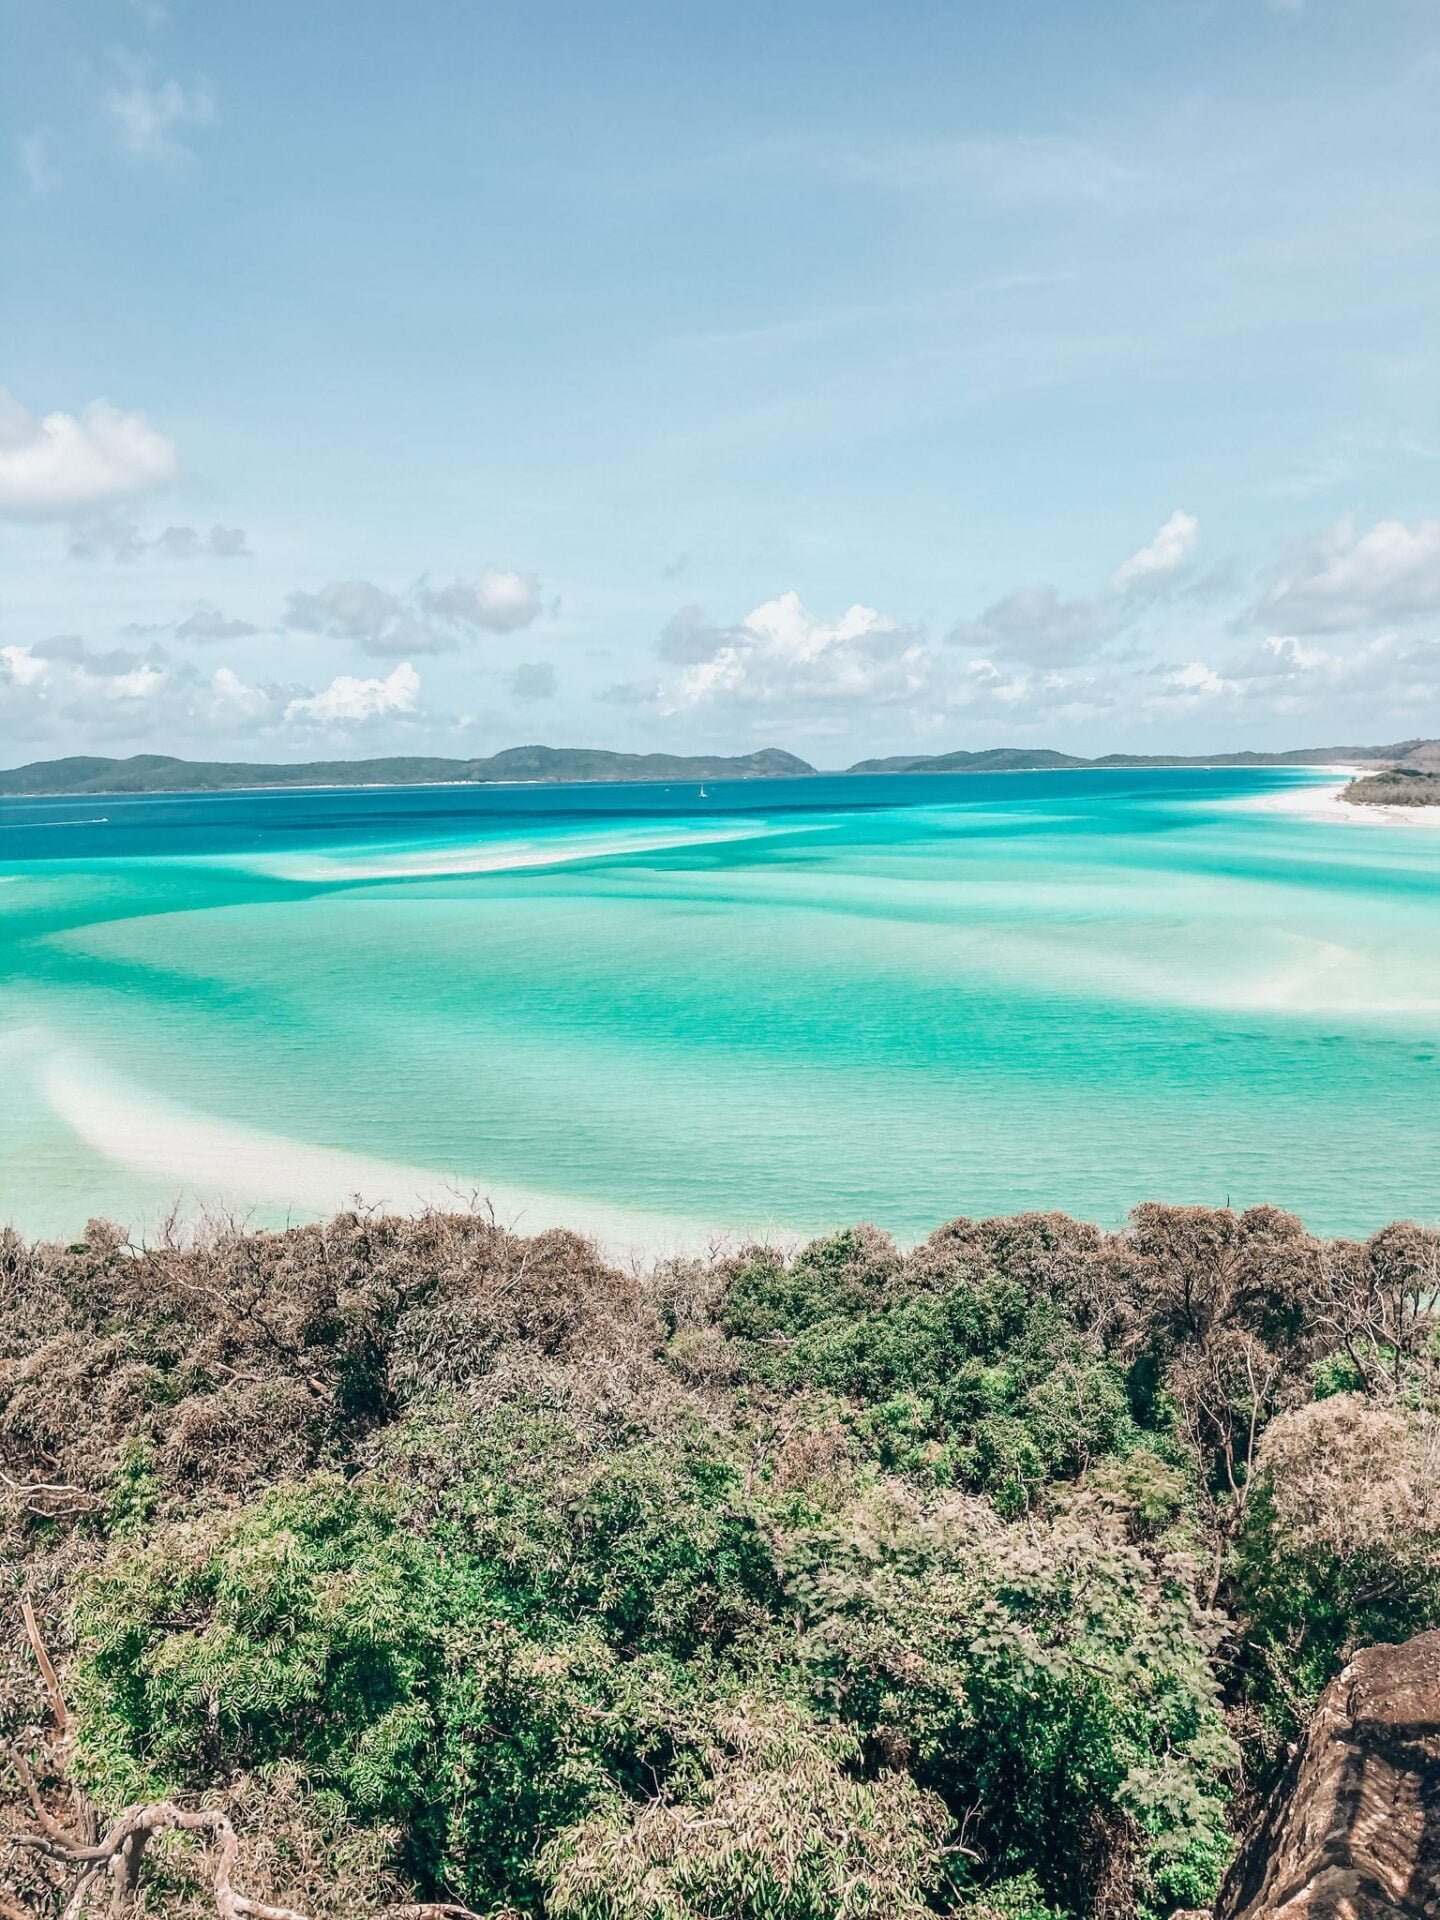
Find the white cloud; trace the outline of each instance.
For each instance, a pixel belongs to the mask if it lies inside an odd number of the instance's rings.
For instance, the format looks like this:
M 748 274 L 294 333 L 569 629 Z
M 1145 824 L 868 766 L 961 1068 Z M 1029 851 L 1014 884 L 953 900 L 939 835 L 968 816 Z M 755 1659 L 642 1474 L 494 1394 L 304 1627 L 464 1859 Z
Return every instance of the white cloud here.
M 1182 510 L 1176 510 L 1150 540 L 1117 568 L 1111 579 L 1111 585 L 1118 592 L 1124 592 L 1141 585 L 1151 583 L 1173 574 L 1191 559 L 1198 547 L 1200 531 L 1198 518 Z
M 1111 577 L 1108 588 L 1089 598 L 1064 599 L 1053 585 L 1016 588 L 991 605 L 974 620 L 958 622 L 946 636 L 948 644 L 967 650 L 974 657 L 1044 668 L 1067 667 L 1098 654 L 1142 614 L 1149 595 L 1142 590 L 1157 587 L 1184 568 L 1199 546 L 1199 520 L 1184 511 L 1175 511 L 1146 544 L 1124 561 Z
M 418 598 L 427 615 L 465 627 L 500 633 L 516 631 L 532 624 L 541 611 L 541 583 L 536 575 L 487 566 L 474 580 L 457 580 L 438 590 L 423 589 Z
M 247 722 L 257 722 L 272 718 L 274 709 L 274 695 L 267 690 L 247 684 L 228 665 L 215 669 L 211 682 L 217 719 Z
M 204 736 L 216 729 L 247 730 L 276 721 L 283 697 L 277 689 L 250 686 L 228 666 L 206 676 L 186 662 L 175 663 L 159 645 L 140 652 L 93 649 L 76 635 L 61 635 L 25 646 L 0 647 L 0 717 L 6 740 L 51 741 L 71 752 L 77 736 L 91 742 L 160 742 L 172 751 L 179 739 Z
M 1193 697 L 1214 697 L 1234 690 L 1233 683 L 1226 680 L 1206 663 L 1195 661 L 1168 672 L 1165 684 L 1183 694 Z
M 660 658 L 673 664 L 692 665 L 713 659 L 722 647 L 746 646 L 750 637 L 740 628 L 719 628 L 707 621 L 699 606 L 689 605 L 678 610 L 663 627 L 656 650 Z
M 398 664 L 386 678 L 361 679 L 350 675 L 339 675 L 317 694 L 292 698 L 284 708 L 285 721 L 326 726 L 343 725 L 366 721 L 381 716 L 414 712 L 421 683 L 419 674 L 408 661 Z
M 402 725 L 415 713 L 421 678 L 409 663 L 402 663 L 382 680 L 339 676 L 321 690 L 252 683 L 228 663 L 206 672 L 155 643 L 142 651 L 94 649 L 77 635 L 60 635 L 30 644 L 0 646 L 0 734 L 10 743 L 47 741 L 53 751 L 75 752 L 78 742 L 134 749 L 154 743 L 167 751 L 208 751 L 218 739 L 323 731 L 339 735 L 387 719 Z
M 18 141 L 18 152 L 21 171 L 31 191 L 38 195 L 45 195 L 58 190 L 63 183 L 63 178 L 51 159 L 48 140 L 43 133 L 35 132 L 24 136 Z
M 1130 208 L 1152 196 L 1154 189 L 1143 173 L 1095 145 L 1066 134 L 1019 134 L 1002 136 L 912 140 L 857 146 L 852 138 L 839 150 L 827 147 L 810 155 L 824 168 L 849 181 L 919 194 L 983 196 L 1004 204 L 1092 205 L 1104 209 Z
M 64 515 L 156 487 L 175 479 L 180 470 L 177 444 L 136 413 L 123 411 L 102 398 L 93 402 L 78 415 L 60 412 L 37 416 L 4 389 L 0 389 L 0 512 L 24 515 Z
M 1335 633 L 1400 622 L 1440 612 L 1440 517 L 1410 524 L 1394 519 L 1381 521 L 1362 532 L 1348 515 L 1277 573 L 1252 612 L 1258 624 L 1292 633 Z
M 48 671 L 45 661 L 34 654 L 30 648 L 14 645 L 0 646 L 0 687 L 9 686 L 25 688 L 37 685 L 46 679 Z
M 285 626 L 330 637 L 374 641 L 386 633 L 401 618 L 401 603 L 396 596 L 364 579 L 329 583 L 314 593 L 295 591 L 288 597 Z
M 893 701 L 917 694 L 931 672 L 931 658 L 919 635 L 874 609 L 857 603 L 832 622 L 811 613 L 792 590 L 753 609 L 735 628 L 707 628 L 695 609 L 685 611 L 691 662 L 669 682 L 662 682 L 653 697 L 662 715 L 709 707 L 734 706 L 811 708 L 849 702 Z M 704 655 L 706 633 L 710 638 L 709 657 Z
M 173 79 L 153 80 L 146 62 L 122 61 L 122 80 L 107 91 L 102 102 L 121 149 L 140 158 L 157 159 L 182 157 L 189 151 L 177 135 L 183 131 L 202 130 L 213 125 L 217 117 L 214 100 L 207 82 L 203 80 L 188 88 Z

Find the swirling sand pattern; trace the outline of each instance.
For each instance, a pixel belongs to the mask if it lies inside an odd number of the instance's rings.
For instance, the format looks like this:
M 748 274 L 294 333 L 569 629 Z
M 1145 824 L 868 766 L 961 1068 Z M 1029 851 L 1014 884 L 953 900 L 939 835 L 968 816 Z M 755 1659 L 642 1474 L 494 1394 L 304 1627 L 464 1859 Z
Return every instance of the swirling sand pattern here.
M 352 1196 L 402 1207 L 480 1193 L 528 1227 L 570 1222 L 616 1246 L 690 1246 L 714 1233 L 792 1233 L 868 1216 L 907 1238 L 956 1213 L 1057 1206 L 1110 1223 L 1141 1198 L 1282 1203 L 1323 1231 L 1363 1232 L 1394 1215 L 1440 1213 L 1440 836 L 1388 821 L 1354 834 L 1314 775 L 1189 771 L 957 777 L 828 777 L 687 787 L 454 788 L 131 797 L 0 805 L 0 1068 L 11 1091 L 0 1115 L 0 1213 L 29 1232 L 74 1234 L 97 1212 L 141 1230 L 170 1208 L 226 1207 L 269 1222 L 321 1213 Z

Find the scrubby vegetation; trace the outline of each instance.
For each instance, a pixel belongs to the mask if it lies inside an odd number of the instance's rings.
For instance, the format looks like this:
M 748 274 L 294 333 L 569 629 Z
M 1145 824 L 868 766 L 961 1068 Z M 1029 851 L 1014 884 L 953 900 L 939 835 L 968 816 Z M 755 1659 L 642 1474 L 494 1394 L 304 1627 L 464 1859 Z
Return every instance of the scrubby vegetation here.
M 867 1227 L 786 1256 L 765 1248 L 622 1274 L 563 1232 L 522 1241 L 478 1217 L 368 1218 L 136 1250 L 100 1223 L 70 1248 L 0 1240 L 0 1500 L 5 1576 L 3 1827 L 0 1914 L 112 1910 L 156 1915 L 475 1913 L 623 1920 L 915 1920 L 935 1912 L 989 1920 L 1155 1920 L 1211 1900 L 1239 1818 L 1274 1773 L 1322 1687 L 1354 1645 L 1440 1623 L 1440 1237 L 1402 1224 L 1363 1244 L 1318 1241 L 1284 1213 L 1142 1207 L 1119 1235 L 1050 1215 L 947 1226 L 907 1254 Z
M 1352 780 L 1344 789 L 1341 798 L 1352 803 L 1386 806 L 1407 805 L 1440 805 L 1440 772 L 1426 768 L 1398 766 L 1391 769 Z

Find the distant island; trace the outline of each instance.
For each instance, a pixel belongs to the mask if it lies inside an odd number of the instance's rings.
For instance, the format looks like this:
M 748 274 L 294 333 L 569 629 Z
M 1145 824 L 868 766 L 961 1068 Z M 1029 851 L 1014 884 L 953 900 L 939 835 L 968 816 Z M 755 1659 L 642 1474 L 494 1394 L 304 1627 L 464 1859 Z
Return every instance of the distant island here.
M 221 791 L 278 787 L 339 787 L 522 782 L 671 781 L 811 775 L 817 770 L 794 755 L 773 748 L 731 757 L 620 753 L 597 749 L 534 745 L 508 749 L 488 758 L 467 759 L 409 756 L 283 764 L 212 762 L 191 762 L 169 756 L 139 755 L 124 759 L 76 757 L 34 763 L 0 773 L 0 795 L 35 795 Z
M 667 782 L 816 776 L 821 770 L 795 755 L 774 746 L 735 756 L 648 754 L 528 745 L 473 759 L 412 756 L 291 763 L 203 762 L 151 754 L 117 758 L 73 756 L 0 771 L 0 797 L 229 791 L 271 788 L 390 786 L 532 782 Z M 1440 742 L 1416 739 L 1380 746 L 1335 746 L 1278 751 L 1183 756 L 1114 753 L 1090 759 L 1048 749 L 1001 747 L 928 756 L 906 755 L 861 760 L 843 771 L 854 774 L 936 774 L 1179 767 L 1370 766 L 1405 780 L 1404 793 L 1347 789 L 1346 798 L 1384 804 L 1425 802 L 1440 788 Z

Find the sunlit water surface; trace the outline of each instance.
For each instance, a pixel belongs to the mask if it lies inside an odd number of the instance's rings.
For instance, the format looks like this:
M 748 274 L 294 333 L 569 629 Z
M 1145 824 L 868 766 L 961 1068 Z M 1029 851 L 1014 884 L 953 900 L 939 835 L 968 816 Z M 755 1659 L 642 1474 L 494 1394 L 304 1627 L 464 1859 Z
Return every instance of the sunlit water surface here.
M 573 1221 L 619 1244 L 680 1245 L 718 1231 L 803 1231 L 865 1218 L 912 1237 L 953 1215 L 1054 1207 L 1113 1223 L 1140 1199 L 1282 1204 L 1322 1231 L 1365 1232 L 1393 1216 L 1440 1214 L 1440 832 L 1322 822 L 1253 804 L 1311 777 L 1270 771 L 843 778 L 672 786 L 446 788 L 0 801 L 0 1215 L 30 1233 L 75 1235 L 97 1213 L 146 1232 L 169 1207 L 224 1206 L 266 1223 L 324 1213 L 355 1195 L 400 1205 L 481 1195 L 524 1228 Z

